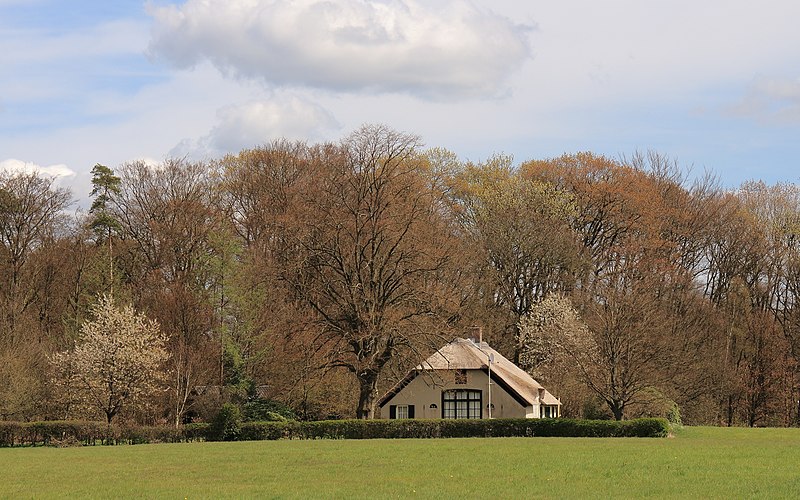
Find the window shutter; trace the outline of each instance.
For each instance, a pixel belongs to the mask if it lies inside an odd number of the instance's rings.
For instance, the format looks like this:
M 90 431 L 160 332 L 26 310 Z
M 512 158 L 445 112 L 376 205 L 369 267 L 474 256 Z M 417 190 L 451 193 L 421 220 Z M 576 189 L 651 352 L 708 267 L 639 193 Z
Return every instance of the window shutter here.
M 389 418 L 392 419 L 396 419 L 396 405 L 390 405 L 390 413 Z
M 414 419 L 415 417 L 415 406 L 413 405 L 408 405 L 408 418 L 410 419 Z

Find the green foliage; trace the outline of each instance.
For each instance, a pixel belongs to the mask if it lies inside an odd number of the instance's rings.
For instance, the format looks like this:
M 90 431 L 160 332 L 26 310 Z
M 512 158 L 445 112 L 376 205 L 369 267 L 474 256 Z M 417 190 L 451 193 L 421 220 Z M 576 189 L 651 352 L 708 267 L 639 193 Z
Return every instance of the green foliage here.
M 200 422 L 196 423 L 191 423 L 183 425 L 182 428 L 183 434 L 186 441 L 195 441 L 208 440 L 208 436 L 210 433 L 211 424 L 204 422 Z
M 599 398 L 590 396 L 583 401 L 582 412 L 583 419 L 594 420 L 605 420 L 612 419 L 613 416 L 603 402 Z
M 682 427 L 682 421 L 681 416 L 680 409 L 677 403 L 673 403 L 669 410 L 667 415 L 667 419 L 672 426 L 677 427 Z
M 428 438 L 496 437 L 666 437 L 669 432 L 669 424 L 665 419 L 646 418 L 626 421 L 599 421 L 564 419 L 535 419 L 449 420 L 338 420 L 307 422 L 261 422 L 246 424 L 247 432 L 242 428 L 242 439 L 373 439 Z
M 243 420 L 247 422 L 262 421 L 284 421 L 297 419 L 295 413 L 286 405 L 278 401 L 258 398 L 248 402 L 242 405 Z
M 230 391 L 235 400 L 242 401 L 254 392 L 255 386 L 254 382 L 246 373 L 245 361 L 241 353 L 240 347 L 234 342 L 229 339 L 226 339 L 223 350 L 223 366 L 225 377 L 225 385 Z
M 187 441 L 186 436 L 183 429 L 170 426 L 124 426 L 116 429 L 114 433 L 114 438 L 117 443 L 134 444 L 165 443 L 177 443 Z
M 225 403 L 213 420 L 209 429 L 208 439 L 212 441 L 233 441 L 238 440 L 240 436 L 242 416 L 239 407 L 231 403 Z
M 94 199 L 90 208 L 89 212 L 92 216 L 89 223 L 90 229 L 95 233 L 97 241 L 100 242 L 121 230 L 121 226 L 118 220 L 110 211 L 110 205 L 112 198 L 120 193 L 120 189 L 121 179 L 114 175 L 113 169 L 97 163 L 92 170 L 92 182 L 93 188 L 90 194 Z
M 180 428 L 163 426 L 135 426 L 127 425 L 110 427 L 104 422 L 74 420 L 76 421 L 56 421 L 22 422 L 0 421 L 0 447 L 27 446 L 63 446 L 65 442 L 77 445 L 94 445 L 99 443 L 118 444 L 170 443 L 207 440 L 210 427 L 208 423 L 188 424 Z
M 88 421 L 56 421 L 34 422 L 20 422 L 0 421 L 0 446 L 4 447 L 13 446 L 25 446 L 52 445 L 64 440 L 72 440 L 84 444 L 91 444 L 106 439 L 109 430 L 105 423 Z
M 283 439 L 287 437 L 287 427 L 285 421 L 281 422 L 277 421 L 263 421 L 261 422 L 246 422 L 242 424 L 240 431 L 240 440 L 245 441 L 274 440 Z
M 625 421 L 598 421 L 563 419 L 423 420 L 337 420 L 306 422 L 290 420 L 274 421 L 243 422 L 239 408 L 235 405 L 226 402 L 211 424 L 203 423 L 188 424 L 180 428 L 161 426 L 109 426 L 100 422 L 68 421 L 38 422 L 0 422 L 0 446 L 56 445 L 65 440 L 72 440 L 79 444 L 90 445 L 100 442 L 134 444 L 166 442 L 260 440 L 376 439 L 508 437 L 666 437 L 669 432 L 669 423 L 663 419 L 648 418 Z

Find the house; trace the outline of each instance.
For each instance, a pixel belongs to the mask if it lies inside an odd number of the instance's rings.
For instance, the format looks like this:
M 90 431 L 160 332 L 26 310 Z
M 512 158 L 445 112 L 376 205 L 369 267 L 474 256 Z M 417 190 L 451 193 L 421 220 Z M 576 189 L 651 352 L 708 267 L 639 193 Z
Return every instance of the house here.
M 441 348 L 413 369 L 378 401 L 383 419 L 421 418 L 550 418 L 560 416 L 561 402 L 551 394 L 527 373 L 492 348 L 479 337 L 475 339 L 457 338 Z

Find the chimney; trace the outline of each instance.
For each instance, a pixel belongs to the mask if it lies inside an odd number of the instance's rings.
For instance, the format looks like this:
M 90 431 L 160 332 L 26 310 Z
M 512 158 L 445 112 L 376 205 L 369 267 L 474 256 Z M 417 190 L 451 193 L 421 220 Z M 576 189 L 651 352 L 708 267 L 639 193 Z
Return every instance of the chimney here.
M 471 340 L 478 344 L 482 343 L 482 338 L 483 328 L 480 326 L 472 326 L 471 328 L 470 326 L 471 336 Z

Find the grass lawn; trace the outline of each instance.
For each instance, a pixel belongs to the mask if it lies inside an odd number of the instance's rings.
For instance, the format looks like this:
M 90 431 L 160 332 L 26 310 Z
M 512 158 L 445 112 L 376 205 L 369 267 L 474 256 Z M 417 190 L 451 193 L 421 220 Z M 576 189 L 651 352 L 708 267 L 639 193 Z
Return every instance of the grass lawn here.
M 669 439 L 614 438 L 526 438 L 334 441 L 269 441 L 259 442 L 166 444 L 109 447 L 0 449 L 0 498 L 89 497 L 205 498 L 210 497 L 310 498 L 441 497 L 510 498 L 559 497 L 565 498 L 649 497 L 736 498 L 769 497 L 800 498 L 800 429 L 685 428 Z

